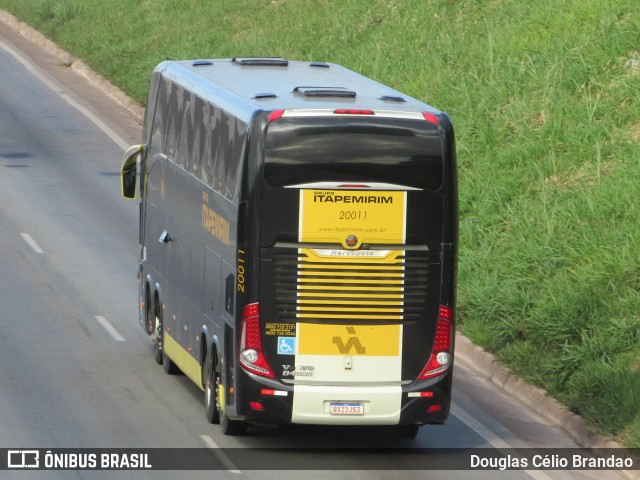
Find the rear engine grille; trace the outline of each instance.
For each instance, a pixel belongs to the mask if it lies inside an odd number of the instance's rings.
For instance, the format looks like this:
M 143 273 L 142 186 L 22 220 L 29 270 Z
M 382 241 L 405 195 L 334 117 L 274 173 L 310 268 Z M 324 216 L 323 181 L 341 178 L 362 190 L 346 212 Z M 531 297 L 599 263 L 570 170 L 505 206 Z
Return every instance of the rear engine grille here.
M 274 282 L 277 310 L 281 321 L 334 322 L 380 321 L 384 323 L 416 320 L 420 318 L 425 305 L 430 258 L 429 251 L 394 250 L 374 256 L 341 256 L 323 255 L 316 250 L 301 248 L 274 248 Z

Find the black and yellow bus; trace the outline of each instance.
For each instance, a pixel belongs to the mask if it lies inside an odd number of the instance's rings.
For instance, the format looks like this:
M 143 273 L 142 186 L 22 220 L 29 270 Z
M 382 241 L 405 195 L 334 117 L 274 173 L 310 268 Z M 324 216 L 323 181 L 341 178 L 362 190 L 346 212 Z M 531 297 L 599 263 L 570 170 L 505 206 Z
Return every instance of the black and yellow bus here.
M 454 132 L 447 114 L 336 64 L 292 62 L 279 58 L 237 58 L 220 60 L 166 61 L 157 66 L 151 77 L 142 143 L 126 152 L 122 168 L 123 197 L 134 198 L 140 189 L 139 319 L 153 342 L 155 359 L 170 373 L 180 370 L 204 391 L 206 418 L 229 434 L 244 433 L 247 424 L 395 425 L 400 435 L 414 437 L 422 424 L 442 424 L 449 415 L 454 347 L 457 228 L 457 189 Z

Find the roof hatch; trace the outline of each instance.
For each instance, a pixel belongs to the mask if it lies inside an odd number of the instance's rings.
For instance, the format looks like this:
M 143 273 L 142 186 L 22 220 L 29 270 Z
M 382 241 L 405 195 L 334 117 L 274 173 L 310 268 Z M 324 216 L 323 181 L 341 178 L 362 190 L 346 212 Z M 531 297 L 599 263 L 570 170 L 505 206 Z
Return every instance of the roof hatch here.
M 301 86 L 295 88 L 293 92 L 301 95 L 307 97 L 327 97 L 350 98 L 356 98 L 356 92 L 342 87 L 305 87 Z
M 285 59 L 280 57 L 233 57 L 232 62 L 245 66 L 288 66 L 289 62 Z

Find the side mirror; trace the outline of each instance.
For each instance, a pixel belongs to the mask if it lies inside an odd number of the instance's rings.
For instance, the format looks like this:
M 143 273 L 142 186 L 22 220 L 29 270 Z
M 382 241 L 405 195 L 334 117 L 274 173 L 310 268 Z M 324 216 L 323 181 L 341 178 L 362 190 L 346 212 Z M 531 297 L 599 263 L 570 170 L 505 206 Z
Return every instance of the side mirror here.
M 122 196 L 126 199 L 135 199 L 136 195 L 136 179 L 138 158 L 144 149 L 144 145 L 136 145 L 129 148 L 126 152 L 123 159 L 121 169 L 121 176 Z

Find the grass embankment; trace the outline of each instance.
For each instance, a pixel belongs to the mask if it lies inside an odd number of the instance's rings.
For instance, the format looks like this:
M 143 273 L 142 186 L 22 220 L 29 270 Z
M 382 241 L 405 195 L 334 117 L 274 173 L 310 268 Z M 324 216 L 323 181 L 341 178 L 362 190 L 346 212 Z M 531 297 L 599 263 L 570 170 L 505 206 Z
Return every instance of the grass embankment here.
M 326 0 L 225 0 L 202 2 L 195 0 L 0 0 L 0 5 L 30 23 L 143 103 L 151 68 L 166 57 L 177 59 L 261 55 L 340 63 L 447 111 L 456 125 L 459 157 L 461 222 L 459 277 L 459 325 L 462 331 L 532 383 L 542 387 L 585 418 L 593 430 L 618 438 L 629 446 L 640 447 L 640 43 L 640 14 L 636 0 L 541 0 L 534 2 L 499 0 L 393 0 L 334 2 Z

